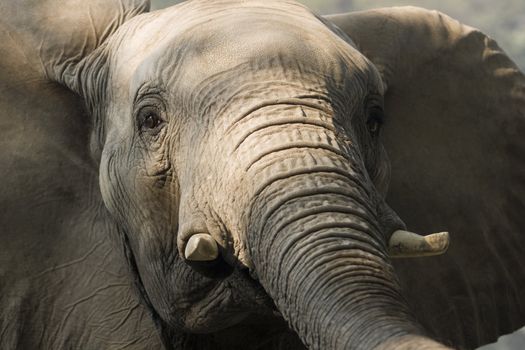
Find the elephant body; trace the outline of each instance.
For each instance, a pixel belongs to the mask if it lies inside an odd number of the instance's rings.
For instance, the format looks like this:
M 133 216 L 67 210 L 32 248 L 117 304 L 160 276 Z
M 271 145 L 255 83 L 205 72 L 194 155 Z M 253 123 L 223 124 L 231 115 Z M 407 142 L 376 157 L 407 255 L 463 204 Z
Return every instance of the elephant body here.
M 7 349 L 146 349 L 227 349 L 416 349 L 471 348 L 488 342 L 525 324 L 524 217 L 525 76 L 490 38 L 439 13 L 415 8 L 396 8 L 321 17 L 292 1 L 194 0 L 149 14 L 147 1 L 33 1 L 1 2 L 0 126 L 0 344 Z M 395 231 L 407 227 L 417 232 L 450 229 L 451 248 L 441 256 L 391 260 L 388 241 Z M 220 256 L 209 261 L 191 261 L 185 248 L 197 232 L 212 237 Z

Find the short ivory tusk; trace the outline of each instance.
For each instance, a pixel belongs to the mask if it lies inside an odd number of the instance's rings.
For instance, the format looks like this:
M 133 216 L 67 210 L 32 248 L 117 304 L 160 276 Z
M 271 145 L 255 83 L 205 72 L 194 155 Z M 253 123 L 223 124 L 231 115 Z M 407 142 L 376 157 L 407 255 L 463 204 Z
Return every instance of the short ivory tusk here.
M 439 255 L 445 253 L 449 245 L 449 236 L 448 232 L 441 232 L 423 236 L 410 232 L 402 230 L 397 230 L 392 235 L 389 241 L 389 255 L 394 258 L 417 257 Z
M 188 241 L 185 248 L 185 258 L 190 261 L 210 261 L 215 260 L 218 256 L 218 246 L 216 242 L 211 235 L 203 233 L 199 233 L 191 236 Z

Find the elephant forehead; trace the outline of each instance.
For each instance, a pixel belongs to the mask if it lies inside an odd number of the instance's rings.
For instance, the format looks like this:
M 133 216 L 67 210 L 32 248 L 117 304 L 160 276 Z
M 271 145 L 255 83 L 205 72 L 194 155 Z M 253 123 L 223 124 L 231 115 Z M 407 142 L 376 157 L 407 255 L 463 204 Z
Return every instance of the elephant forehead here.
M 300 5 L 288 2 L 232 1 L 215 1 L 211 2 L 197 1 L 170 8 L 160 12 L 150 14 L 145 20 L 137 21 L 137 26 L 120 46 L 115 67 L 119 67 L 119 73 L 132 78 L 131 91 L 145 81 L 160 80 L 167 84 L 175 80 L 179 88 L 191 89 L 213 76 L 242 65 L 249 65 L 255 69 L 272 66 L 277 66 L 304 71 L 314 71 L 318 74 L 333 78 L 338 76 L 337 72 L 347 74 L 348 69 L 340 69 L 344 67 L 355 66 L 359 72 L 367 71 L 369 65 L 365 58 L 348 42 L 338 36 L 314 15 Z

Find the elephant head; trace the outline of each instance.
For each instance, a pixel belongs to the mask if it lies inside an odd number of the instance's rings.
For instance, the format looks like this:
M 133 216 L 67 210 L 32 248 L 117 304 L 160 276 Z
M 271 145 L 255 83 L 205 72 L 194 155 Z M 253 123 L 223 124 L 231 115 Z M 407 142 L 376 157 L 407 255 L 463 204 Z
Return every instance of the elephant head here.
M 381 25 L 365 16 L 321 18 L 294 1 L 193 1 L 160 11 L 133 16 L 145 8 L 142 3 L 120 3 L 118 18 L 100 1 L 94 1 L 79 15 L 79 24 L 67 39 L 57 23 L 51 41 L 43 40 L 42 69 L 46 76 L 76 92 L 85 102 L 90 128 L 89 152 L 98 165 L 100 189 L 105 206 L 117 225 L 141 297 L 164 332 L 165 343 L 174 342 L 175 332 L 212 333 L 258 317 L 282 316 L 307 347 L 316 349 L 371 348 L 446 348 L 426 336 L 405 302 L 390 258 L 397 256 L 416 256 L 443 253 L 448 243 L 446 232 L 425 238 L 405 231 L 405 224 L 384 201 L 390 176 L 389 162 L 381 140 L 381 126 L 392 124 L 384 94 L 415 79 L 410 70 L 429 65 L 446 43 L 458 43 L 470 30 L 440 15 L 420 10 L 393 10 L 384 27 L 396 25 L 397 31 L 381 32 Z M 417 103 L 400 97 L 399 103 Z M 366 22 L 375 26 L 368 33 Z M 378 38 L 366 38 L 372 31 Z M 400 132 L 397 142 L 404 142 Z M 419 49 L 420 57 L 412 57 Z

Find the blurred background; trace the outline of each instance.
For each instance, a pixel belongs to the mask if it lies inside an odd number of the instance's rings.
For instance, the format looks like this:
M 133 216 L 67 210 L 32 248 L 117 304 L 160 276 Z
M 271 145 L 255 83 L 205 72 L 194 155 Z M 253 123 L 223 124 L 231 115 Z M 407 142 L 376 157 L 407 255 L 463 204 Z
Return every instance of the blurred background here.
M 363 10 L 380 7 L 411 5 L 423 7 L 429 9 L 435 9 L 445 13 L 471 26 L 478 28 L 496 40 L 499 44 L 521 68 L 525 72 L 525 0 L 520 0 L 298 0 L 317 12 L 323 14 Z M 183 1 L 177 0 L 151 0 L 153 10 L 173 5 Z

